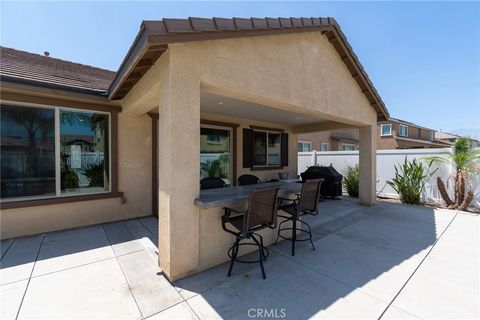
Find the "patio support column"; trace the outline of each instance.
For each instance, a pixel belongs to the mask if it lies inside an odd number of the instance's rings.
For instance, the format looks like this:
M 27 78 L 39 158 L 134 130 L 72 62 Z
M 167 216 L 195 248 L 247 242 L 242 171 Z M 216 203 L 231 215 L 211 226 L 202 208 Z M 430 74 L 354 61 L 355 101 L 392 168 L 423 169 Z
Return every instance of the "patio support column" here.
M 359 180 L 359 195 L 360 203 L 366 205 L 374 205 L 376 198 L 376 142 L 377 126 L 375 125 L 359 127 L 359 169 L 360 173 Z
M 199 183 L 200 99 L 200 82 L 180 70 L 176 73 L 170 68 L 168 79 L 161 87 L 159 107 L 158 148 L 159 158 L 159 213 L 159 265 L 170 282 L 195 272 L 198 267 L 199 255 L 199 210 L 194 204 L 194 200 L 199 194 Z

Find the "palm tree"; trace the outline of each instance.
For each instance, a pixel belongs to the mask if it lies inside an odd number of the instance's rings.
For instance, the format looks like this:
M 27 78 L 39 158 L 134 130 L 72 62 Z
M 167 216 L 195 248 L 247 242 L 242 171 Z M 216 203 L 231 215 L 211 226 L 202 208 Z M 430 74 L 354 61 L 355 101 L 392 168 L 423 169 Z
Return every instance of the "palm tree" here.
M 448 208 L 455 209 L 466 210 L 473 199 L 474 195 L 471 180 L 471 176 L 480 173 L 480 150 L 471 147 L 470 138 L 463 137 L 456 140 L 450 153 L 445 153 L 445 157 L 440 157 L 436 156 L 427 158 L 433 163 L 444 163 L 455 166 L 456 170 L 454 177 L 454 198 L 453 200 L 449 197 L 446 186 L 440 177 L 437 177 L 437 185 L 440 193 Z M 468 186 L 469 191 L 466 192 Z

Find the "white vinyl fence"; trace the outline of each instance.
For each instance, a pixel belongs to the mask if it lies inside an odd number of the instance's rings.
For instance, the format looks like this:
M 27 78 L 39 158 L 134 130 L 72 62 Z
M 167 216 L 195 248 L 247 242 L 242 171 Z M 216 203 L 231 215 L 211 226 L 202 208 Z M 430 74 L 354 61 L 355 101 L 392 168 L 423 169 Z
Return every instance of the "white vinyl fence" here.
M 451 150 L 444 148 L 441 149 L 411 149 L 389 150 L 377 150 L 377 194 L 386 197 L 398 197 L 395 191 L 385 182 L 394 177 L 394 166 L 403 162 L 406 156 L 408 160 L 426 161 L 425 158 L 431 156 L 443 156 Z M 326 151 L 298 152 L 298 173 L 304 172 L 309 166 L 316 165 L 331 165 L 343 175 L 347 166 L 357 164 L 359 158 L 358 151 Z M 422 200 L 428 203 L 441 203 L 442 201 L 436 183 L 436 179 L 439 175 L 445 183 L 448 179 L 448 189 L 453 199 L 453 176 L 456 168 L 446 164 L 441 164 L 437 171 L 426 183 L 422 196 Z M 473 178 L 474 199 L 472 205 L 476 207 L 480 207 L 480 178 L 478 175 Z M 437 165 L 430 170 L 436 170 Z

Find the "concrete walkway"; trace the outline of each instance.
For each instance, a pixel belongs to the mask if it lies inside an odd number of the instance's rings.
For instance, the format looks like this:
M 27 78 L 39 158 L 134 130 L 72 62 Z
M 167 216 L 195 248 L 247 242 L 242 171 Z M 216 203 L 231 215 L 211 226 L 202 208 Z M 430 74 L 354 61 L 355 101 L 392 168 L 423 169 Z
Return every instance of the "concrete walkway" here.
M 157 222 L 156 218 L 143 218 L 23 238 L 1 241 L 1 318 L 82 318 L 123 319 L 127 318 L 172 319 L 204 319 L 221 318 L 230 319 L 275 318 L 299 319 L 316 318 L 408 319 L 459 318 L 480 318 L 479 269 L 480 229 L 479 216 L 445 210 L 381 203 L 373 207 L 363 207 L 347 198 L 340 201 L 328 201 L 321 203 L 321 214 L 308 219 L 314 230 L 316 251 L 312 250 L 308 242 L 298 244 L 295 257 L 290 256 L 289 242 L 282 242 L 270 248 L 270 255 L 266 264 L 267 279 L 262 281 L 260 270 L 256 264 L 235 264 L 232 277 L 226 278 L 228 265 L 224 264 L 172 284 L 162 276 L 156 262 Z

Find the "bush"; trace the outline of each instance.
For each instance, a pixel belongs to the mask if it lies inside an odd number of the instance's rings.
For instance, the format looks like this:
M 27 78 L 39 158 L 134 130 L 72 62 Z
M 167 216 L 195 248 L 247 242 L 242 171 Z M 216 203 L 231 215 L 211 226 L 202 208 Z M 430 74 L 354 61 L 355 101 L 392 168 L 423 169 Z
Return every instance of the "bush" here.
M 79 180 L 78 176 L 75 172 L 68 169 L 67 169 L 62 172 L 61 187 L 63 189 L 75 189 L 79 187 Z
M 422 163 L 415 160 L 408 162 L 406 156 L 403 164 L 400 164 L 398 168 L 395 164 L 395 177 L 387 182 L 398 194 L 402 203 L 411 204 L 420 204 L 421 195 L 426 179 L 429 175 L 424 174 L 425 169 Z
M 346 167 L 343 178 L 343 184 L 349 195 L 349 196 L 354 197 L 358 197 L 359 195 L 359 168 L 358 164 L 356 165 L 350 166 L 350 165 Z
M 96 163 L 93 163 L 88 165 L 82 170 L 82 174 L 89 179 L 89 187 L 104 187 L 104 162 L 103 160 Z

